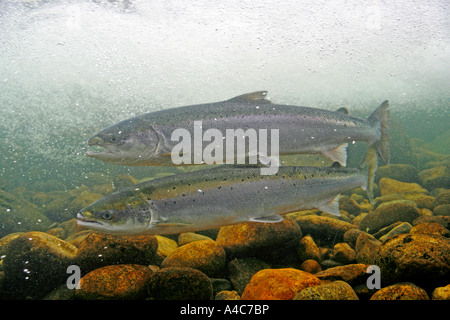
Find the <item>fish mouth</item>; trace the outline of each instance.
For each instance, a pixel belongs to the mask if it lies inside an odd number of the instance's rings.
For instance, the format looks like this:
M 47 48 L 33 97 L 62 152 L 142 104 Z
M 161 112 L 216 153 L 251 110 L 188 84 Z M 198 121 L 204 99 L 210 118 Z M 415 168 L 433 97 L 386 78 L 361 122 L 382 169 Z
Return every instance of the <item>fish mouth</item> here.
M 88 140 L 88 145 L 90 148 L 90 150 L 86 151 L 86 156 L 96 158 L 100 160 L 111 160 L 120 157 L 120 150 L 116 147 L 112 145 L 106 143 L 99 137 L 93 137 Z
M 77 212 L 77 223 L 79 226 L 94 227 L 104 227 L 104 224 L 98 221 L 90 219 L 87 218 L 83 213 L 79 212 L 78 214 Z

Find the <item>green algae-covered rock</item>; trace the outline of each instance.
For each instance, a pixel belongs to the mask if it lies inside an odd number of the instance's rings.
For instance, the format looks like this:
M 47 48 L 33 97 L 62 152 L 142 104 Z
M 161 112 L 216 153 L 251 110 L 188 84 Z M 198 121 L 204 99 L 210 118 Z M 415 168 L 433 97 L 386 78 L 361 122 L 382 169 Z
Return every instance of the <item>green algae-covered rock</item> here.
M 69 243 L 46 233 L 34 231 L 23 233 L 16 237 L 8 243 L 3 262 L 3 266 L 5 274 L 2 293 L 4 298 L 15 299 L 23 299 L 27 297 L 36 298 L 40 298 L 61 284 L 65 283 L 68 276 L 67 271 L 68 266 L 74 264 L 77 248 Z
M 359 300 L 355 292 L 351 286 L 347 283 L 343 281 L 337 280 L 332 282 L 314 286 L 305 289 L 301 291 L 295 296 L 294 300 Z
M 159 300 L 210 300 L 213 296 L 213 289 L 211 281 L 203 272 L 195 269 L 184 267 L 168 267 L 152 274 L 148 282 L 148 292 L 150 299 Z

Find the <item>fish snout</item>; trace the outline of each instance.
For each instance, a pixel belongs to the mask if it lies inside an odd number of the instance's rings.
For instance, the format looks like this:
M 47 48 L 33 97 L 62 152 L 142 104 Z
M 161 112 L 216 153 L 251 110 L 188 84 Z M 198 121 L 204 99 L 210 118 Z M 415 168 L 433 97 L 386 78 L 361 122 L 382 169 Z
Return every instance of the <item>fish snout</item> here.
M 87 142 L 89 146 L 100 145 L 102 145 L 104 143 L 103 139 L 97 136 L 92 136 L 94 137 L 89 138 Z

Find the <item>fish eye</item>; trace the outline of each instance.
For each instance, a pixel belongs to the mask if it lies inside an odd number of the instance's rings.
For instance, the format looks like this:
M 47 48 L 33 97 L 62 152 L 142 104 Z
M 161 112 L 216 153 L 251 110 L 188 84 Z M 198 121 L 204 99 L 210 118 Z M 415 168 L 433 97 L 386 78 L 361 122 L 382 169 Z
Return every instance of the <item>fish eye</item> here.
M 103 218 L 106 220 L 108 220 L 112 218 L 112 213 L 108 211 L 105 211 L 103 214 Z
M 116 137 L 114 136 L 112 136 L 111 139 L 112 142 L 115 142 L 116 141 Z

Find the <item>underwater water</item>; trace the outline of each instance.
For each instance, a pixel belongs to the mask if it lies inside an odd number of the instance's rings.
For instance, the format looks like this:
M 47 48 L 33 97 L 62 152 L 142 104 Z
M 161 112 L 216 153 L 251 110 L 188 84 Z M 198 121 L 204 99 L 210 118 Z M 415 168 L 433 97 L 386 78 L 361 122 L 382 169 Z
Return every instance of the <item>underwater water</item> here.
M 438 236 L 448 247 L 449 201 L 445 194 L 450 188 L 450 40 L 449 3 L 445 1 L 398 1 L 394 3 L 367 1 L 182 1 L 94 0 L 88 1 L 6 0 L 0 2 L 0 238 L 20 232 L 37 231 L 46 232 L 65 242 L 78 231 L 72 224 L 78 211 L 111 192 L 146 179 L 200 169 L 179 167 L 135 167 L 111 165 L 86 156 L 88 138 L 105 128 L 125 119 L 148 112 L 181 106 L 226 100 L 247 92 L 267 89 L 272 102 L 332 110 L 346 107 L 351 115 L 365 119 L 383 100 L 389 100 L 391 113 L 391 169 L 382 163 L 376 177 L 378 204 L 393 200 L 413 201 L 418 217 L 429 216 L 427 222 L 439 223 L 447 231 Z M 12 276 L 6 240 L 0 243 L 5 283 L 1 298 L 41 298 L 65 281 L 59 279 L 49 284 L 36 279 L 29 292 L 27 269 L 22 266 L 20 275 Z M 411 196 L 414 192 L 395 192 L 387 201 L 379 183 L 381 177 L 422 186 L 419 199 Z M 359 229 L 358 215 L 375 213 L 375 207 L 367 207 L 367 200 L 353 195 L 359 211 L 346 216 L 345 221 Z M 364 142 L 349 147 L 349 167 L 357 167 L 366 148 Z M 443 266 L 433 266 L 429 269 L 445 278 L 449 274 L 449 251 L 442 252 Z M 448 284 L 434 278 L 423 284 L 430 298 L 434 289 Z M 258 257 L 275 267 L 274 258 L 246 252 L 241 258 Z M 333 251 L 334 244 L 315 238 L 319 246 Z M 211 278 L 225 278 L 224 272 L 204 272 Z M 147 264 L 161 265 L 166 255 L 160 252 L 157 260 Z M 391 223 L 406 222 L 415 227 L 414 219 L 399 218 Z M 321 163 L 321 156 L 312 156 L 307 163 Z M 390 282 L 411 281 L 408 277 L 399 276 Z M 281 266 L 300 266 L 290 260 Z M 227 260 L 235 254 L 227 249 Z M 231 279 L 230 290 L 238 287 Z M 353 259 L 351 263 L 370 263 Z M 15 291 L 8 288 L 17 283 Z M 214 240 L 217 232 L 209 235 Z

